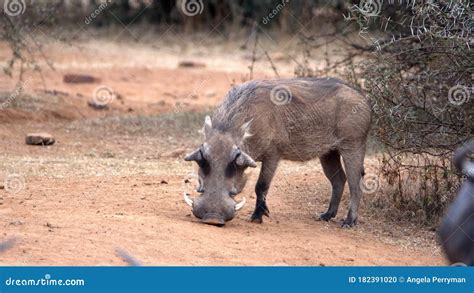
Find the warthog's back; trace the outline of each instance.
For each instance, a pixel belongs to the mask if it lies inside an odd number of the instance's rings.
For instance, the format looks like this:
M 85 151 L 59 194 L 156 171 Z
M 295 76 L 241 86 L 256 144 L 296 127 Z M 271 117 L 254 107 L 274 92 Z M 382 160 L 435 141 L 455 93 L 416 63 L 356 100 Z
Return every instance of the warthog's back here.
M 252 120 L 250 129 L 251 137 L 246 140 L 245 147 L 255 159 L 261 160 L 263 156 L 276 152 L 284 159 L 304 161 L 321 155 L 334 148 L 355 147 L 365 143 L 370 124 L 370 105 L 361 93 L 337 79 L 331 78 L 296 78 L 294 79 L 266 80 L 250 81 L 234 88 L 228 93 L 222 104 L 214 113 L 212 119 L 215 128 L 232 133 L 247 121 Z

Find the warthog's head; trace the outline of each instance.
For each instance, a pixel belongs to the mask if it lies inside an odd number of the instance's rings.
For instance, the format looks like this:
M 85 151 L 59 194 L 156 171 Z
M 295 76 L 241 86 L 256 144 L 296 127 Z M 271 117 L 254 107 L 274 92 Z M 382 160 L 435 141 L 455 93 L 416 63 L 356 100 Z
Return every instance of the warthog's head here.
M 247 167 L 256 167 L 255 161 L 239 147 L 246 136 L 250 123 L 246 123 L 236 130 L 236 134 L 229 131 L 222 131 L 217 129 L 213 129 L 211 118 L 207 115 L 204 126 L 205 142 L 196 150 L 185 157 L 185 161 L 196 161 L 199 167 L 199 184 L 197 191 L 202 194 L 193 200 L 186 193 L 184 194 L 185 200 L 192 208 L 193 214 L 203 222 L 209 224 L 222 226 L 233 218 L 236 212 L 244 206 L 245 202 L 245 197 L 238 203 L 234 198 L 244 187 L 246 180 L 244 172 Z

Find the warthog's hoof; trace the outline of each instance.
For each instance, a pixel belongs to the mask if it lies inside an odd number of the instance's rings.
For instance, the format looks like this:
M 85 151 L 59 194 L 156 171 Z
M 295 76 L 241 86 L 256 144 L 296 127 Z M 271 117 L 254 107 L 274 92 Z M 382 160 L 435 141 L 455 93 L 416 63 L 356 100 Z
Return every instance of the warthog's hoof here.
M 263 220 L 261 215 L 259 218 L 255 217 L 254 216 L 253 214 L 250 220 L 253 224 L 254 223 L 260 224 L 263 223 Z
M 354 227 L 357 223 L 357 219 L 348 219 L 346 218 L 343 222 L 341 226 L 343 228 L 350 228 Z
M 320 214 L 319 219 L 319 220 L 323 221 L 327 221 L 326 222 L 330 220 L 335 217 L 335 213 L 329 212 L 324 213 Z
M 263 215 L 269 217 L 269 213 L 270 213 L 266 205 L 264 207 L 258 206 L 260 207 L 256 208 L 251 217 L 251 222 L 255 223 L 259 223 L 259 224 L 263 223 Z

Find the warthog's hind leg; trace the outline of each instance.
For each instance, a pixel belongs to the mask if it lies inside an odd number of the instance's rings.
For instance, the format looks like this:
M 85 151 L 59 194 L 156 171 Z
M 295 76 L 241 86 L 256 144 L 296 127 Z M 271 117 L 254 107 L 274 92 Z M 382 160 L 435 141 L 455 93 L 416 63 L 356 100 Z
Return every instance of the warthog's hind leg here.
M 344 189 L 344 187 L 346 180 L 346 176 L 342 167 L 341 162 L 340 155 L 338 151 L 334 150 L 326 154 L 320 158 L 321 163 L 324 173 L 330 182 L 332 187 L 332 193 L 330 203 L 327 211 L 319 216 L 321 220 L 328 221 L 336 216 L 339 206 Z
M 262 165 L 260 173 L 255 189 L 257 199 L 256 200 L 256 207 L 251 217 L 251 221 L 257 223 L 263 223 L 262 219 L 263 215 L 269 216 L 269 210 L 266 204 L 266 196 L 272 180 L 279 162 L 279 158 L 273 158 L 269 159 L 265 159 L 262 161 Z
M 357 222 L 359 204 L 362 196 L 362 191 L 360 185 L 360 181 L 363 175 L 363 165 L 365 153 L 365 146 L 359 148 L 348 151 L 342 152 L 343 160 L 350 191 L 350 201 L 348 213 L 346 218 L 343 222 L 342 227 L 347 228 L 354 226 Z

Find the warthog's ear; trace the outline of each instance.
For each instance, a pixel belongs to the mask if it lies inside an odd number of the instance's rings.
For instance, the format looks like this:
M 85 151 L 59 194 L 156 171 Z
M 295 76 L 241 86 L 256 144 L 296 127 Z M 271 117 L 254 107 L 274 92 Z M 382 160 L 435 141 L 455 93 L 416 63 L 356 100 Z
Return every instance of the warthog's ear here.
M 254 168 L 258 166 L 257 165 L 255 161 L 247 154 L 245 152 L 241 152 L 237 157 L 236 160 L 236 164 L 243 167 L 250 167 Z
M 196 149 L 198 150 L 193 151 L 193 152 L 186 155 L 184 159 L 186 161 L 201 161 L 203 159 L 201 151 L 201 148 Z
M 202 132 L 204 134 L 205 138 L 208 138 L 212 129 L 212 121 L 210 116 L 206 114 L 204 126 L 200 132 Z
M 248 139 L 247 138 L 252 136 L 251 132 L 250 134 L 250 129 L 251 123 L 253 119 L 250 120 L 242 125 L 240 129 L 242 137 L 242 140 Z

